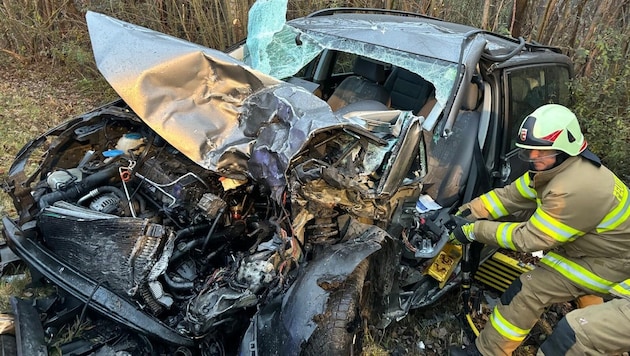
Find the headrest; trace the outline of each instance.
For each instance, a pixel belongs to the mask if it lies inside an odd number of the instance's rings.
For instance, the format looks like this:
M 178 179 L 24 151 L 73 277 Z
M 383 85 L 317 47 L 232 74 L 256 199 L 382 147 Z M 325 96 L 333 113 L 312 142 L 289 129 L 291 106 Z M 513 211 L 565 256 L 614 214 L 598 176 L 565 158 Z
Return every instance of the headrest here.
M 357 57 L 354 62 L 353 67 L 353 72 L 356 74 L 374 82 L 381 83 L 385 80 L 386 76 L 385 69 L 384 65 L 373 61 L 368 59 L 364 57 Z
M 391 100 L 391 107 L 397 109 L 406 110 L 410 110 L 417 113 L 434 93 L 434 88 L 432 84 L 424 79 L 420 76 L 410 71 L 400 67 L 395 67 L 383 86 L 390 92 Z
M 468 89 L 461 106 L 461 110 L 475 110 L 479 102 L 479 88 L 477 84 L 473 83 L 469 83 Z
M 512 100 L 515 100 L 520 102 L 524 101 L 526 97 L 530 90 L 530 85 L 528 81 L 523 77 L 513 76 L 511 79 L 511 96 Z

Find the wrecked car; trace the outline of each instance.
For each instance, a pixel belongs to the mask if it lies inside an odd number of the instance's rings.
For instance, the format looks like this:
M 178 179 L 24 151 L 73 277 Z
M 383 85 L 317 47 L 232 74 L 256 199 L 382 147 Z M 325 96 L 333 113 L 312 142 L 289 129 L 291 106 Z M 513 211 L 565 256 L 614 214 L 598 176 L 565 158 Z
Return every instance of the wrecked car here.
M 86 16 L 97 66 L 121 99 L 71 119 L 34 139 L 18 152 L 5 185 L 20 216 L 3 218 L 4 234 L 11 249 L 30 267 L 34 279 L 55 285 L 58 294 L 43 301 L 13 303 L 17 320 L 17 340 L 25 354 L 44 350 L 64 323 L 90 321 L 98 326 L 62 345 L 66 353 L 87 354 L 101 350 L 134 354 L 225 355 L 351 354 L 361 349 L 361 335 L 367 323 L 381 327 L 404 317 L 411 309 L 429 306 L 461 281 L 460 252 L 448 243 L 450 214 L 462 203 L 491 188 L 504 185 L 528 169 L 516 158 L 515 133 L 525 115 L 544 102 L 568 104 L 572 64 L 559 50 L 412 13 L 374 9 L 326 9 L 305 17 L 283 21 L 271 31 L 251 32 L 246 42 L 223 53 L 92 12 Z M 477 264 L 490 252 L 484 249 L 478 253 Z

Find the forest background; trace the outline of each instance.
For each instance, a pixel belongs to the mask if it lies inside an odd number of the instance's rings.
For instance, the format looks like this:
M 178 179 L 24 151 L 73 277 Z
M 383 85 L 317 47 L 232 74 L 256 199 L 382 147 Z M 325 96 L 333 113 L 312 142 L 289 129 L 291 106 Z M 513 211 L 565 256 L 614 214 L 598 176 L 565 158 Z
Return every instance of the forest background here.
M 256 0 L 0 0 L 0 146 L 0 183 L 4 179 L 15 154 L 27 141 L 62 121 L 115 99 L 116 94 L 100 75 L 94 63 L 84 16 L 87 10 L 95 11 L 216 49 L 225 49 L 245 38 L 247 33 L 248 10 Z M 576 100 L 572 109 L 576 112 L 591 148 L 625 183 L 630 183 L 630 126 L 630 0 L 308 0 L 288 0 L 287 19 L 303 16 L 318 9 L 336 7 L 382 8 L 414 12 L 454 22 L 461 23 L 559 48 L 573 60 L 576 77 L 572 84 Z M 426 315 L 417 315 L 408 323 L 399 325 L 374 343 L 390 350 L 409 350 L 410 345 L 419 346 L 418 340 L 443 339 L 440 345 L 446 347 L 454 337 L 448 327 L 423 328 L 422 318 L 428 319 Z M 0 310 L 5 310 L 6 296 L 22 292 L 21 287 L 0 281 Z M 14 210 L 7 196 L 3 195 L 0 201 L 0 214 L 13 214 Z M 432 325 L 442 325 L 438 319 L 449 317 L 447 312 L 431 318 Z M 535 348 L 522 355 L 535 353 Z

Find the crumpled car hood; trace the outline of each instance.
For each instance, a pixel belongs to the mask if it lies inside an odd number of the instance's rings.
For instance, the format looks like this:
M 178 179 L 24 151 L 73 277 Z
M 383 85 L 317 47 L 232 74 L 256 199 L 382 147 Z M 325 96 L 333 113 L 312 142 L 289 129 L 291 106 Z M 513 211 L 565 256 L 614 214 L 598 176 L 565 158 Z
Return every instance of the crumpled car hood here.
M 227 177 L 242 179 L 249 176 L 273 186 L 284 185 L 284 173 L 291 158 L 298 152 L 309 137 L 320 129 L 346 125 L 346 121 L 335 116 L 325 102 L 304 89 L 279 80 L 253 69 L 224 53 L 93 12 L 88 12 L 86 16 L 97 67 L 108 82 L 142 120 L 173 146 L 199 165 Z

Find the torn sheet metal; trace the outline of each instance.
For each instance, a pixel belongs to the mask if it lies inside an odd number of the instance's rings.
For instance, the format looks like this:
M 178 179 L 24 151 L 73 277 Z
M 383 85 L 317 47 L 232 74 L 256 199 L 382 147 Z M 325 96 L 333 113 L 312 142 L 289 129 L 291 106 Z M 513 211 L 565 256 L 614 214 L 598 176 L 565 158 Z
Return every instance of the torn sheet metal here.
M 272 196 L 277 199 L 286 184 L 286 171 L 290 161 L 317 132 L 326 129 L 345 127 L 356 133 L 371 135 L 369 128 L 359 120 L 349 120 L 333 114 L 328 104 L 303 88 L 280 80 L 254 69 L 224 53 L 89 11 L 86 16 L 98 68 L 112 86 L 141 119 L 172 145 L 199 165 L 223 176 L 239 180 L 251 178 L 263 183 L 272 191 Z M 303 33 L 285 24 L 280 31 L 272 32 L 272 40 L 262 40 L 265 36 L 254 37 L 248 47 L 257 44 L 276 54 L 266 57 L 271 68 L 281 68 L 280 63 L 292 63 L 272 75 L 279 77 L 296 71 L 327 47 L 379 58 L 404 67 L 420 70 L 436 81 L 439 76 L 444 89 L 453 85 L 455 66 L 441 60 L 422 58 L 414 54 L 347 41 L 335 34 Z M 302 60 L 293 59 L 297 54 Z
M 299 151 L 309 136 L 318 130 L 348 124 L 344 119 L 336 117 L 326 103 L 302 88 L 281 81 L 252 69 L 224 53 L 194 44 L 135 25 L 129 24 L 92 11 L 86 16 L 98 68 L 116 91 L 145 122 L 172 145 L 201 166 L 230 178 L 243 179 L 250 175 L 256 179 L 270 179 L 272 186 L 284 185 L 284 173 L 290 158 Z M 250 156 L 255 157 L 252 171 L 248 172 L 247 161 Z M 258 154 L 251 149 L 263 151 Z

